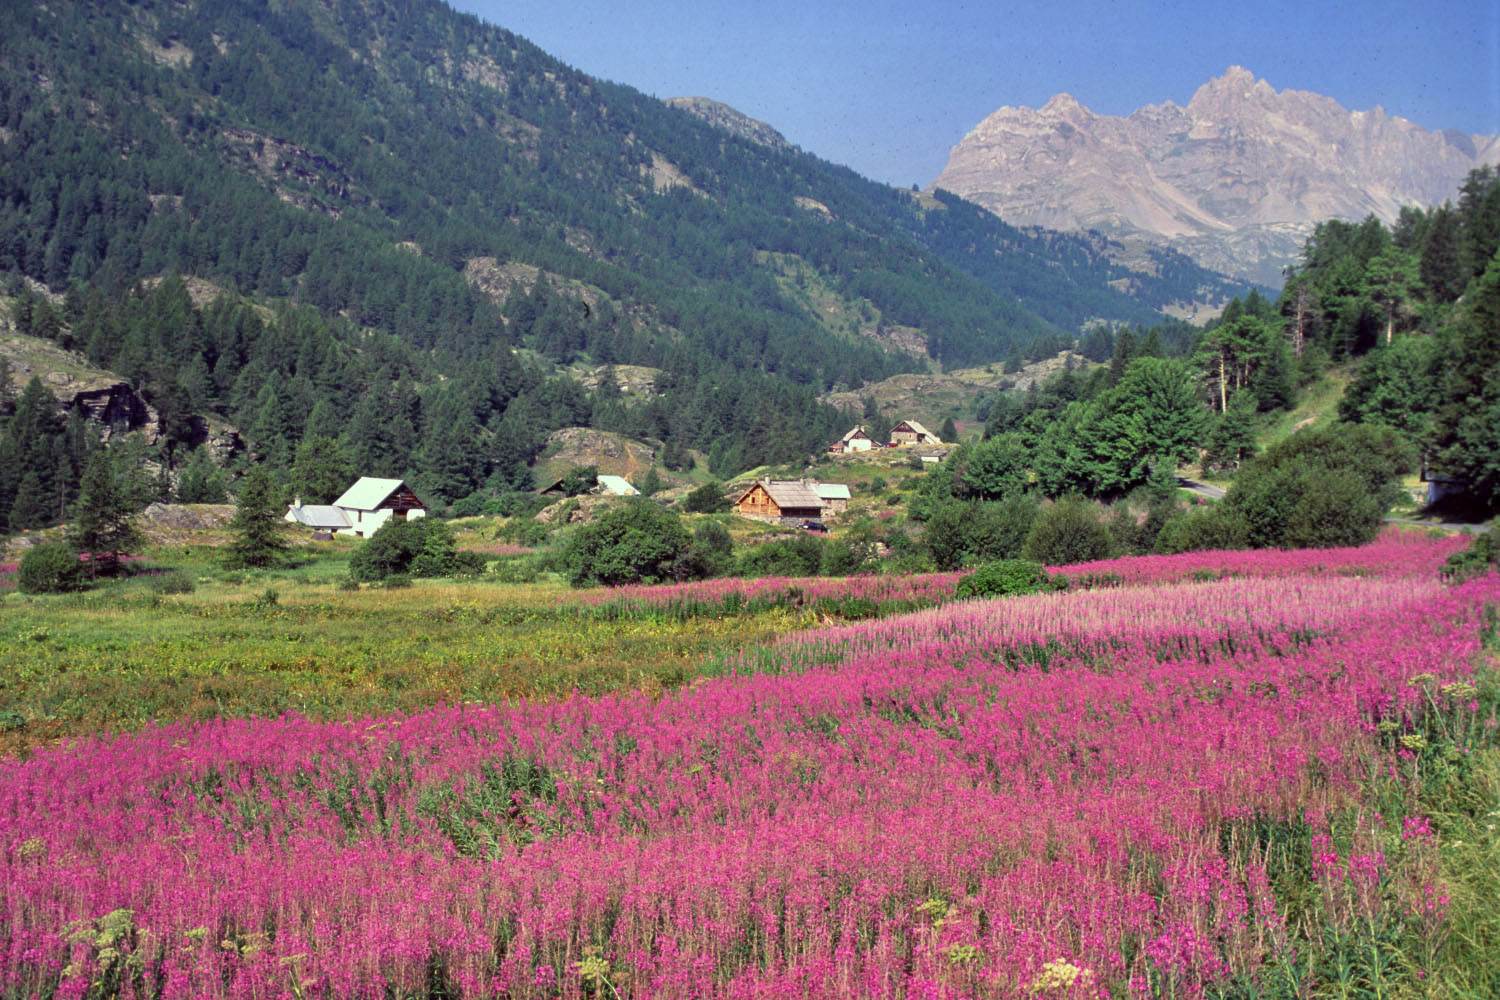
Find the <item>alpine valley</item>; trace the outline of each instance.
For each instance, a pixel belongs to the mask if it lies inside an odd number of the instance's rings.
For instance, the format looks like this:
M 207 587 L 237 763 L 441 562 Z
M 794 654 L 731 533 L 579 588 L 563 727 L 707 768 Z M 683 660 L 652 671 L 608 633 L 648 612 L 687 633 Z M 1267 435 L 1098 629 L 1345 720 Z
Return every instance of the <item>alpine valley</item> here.
M 651 441 L 679 466 L 695 455 L 721 474 L 818 450 L 848 419 L 820 398 L 896 375 L 1057 354 L 1090 325 L 1159 323 L 1164 309 L 1217 308 L 1248 289 L 1165 249 L 1116 264 L 1118 248 L 1094 239 L 1019 230 L 955 196 L 891 189 L 790 147 L 773 132 L 709 100 L 672 105 L 571 69 L 517 36 L 432 0 L 46 2 L 13 5 L 0 47 L 0 273 L 7 275 L 11 332 L 52 340 L 139 388 L 169 475 L 202 443 L 286 470 L 305 437 L 342 439 L 356 468 L 412 477 L 437 499 L 453 501 L 484 487 L 526 486 L 549 431 L 581 424 Z M 621 393 L 604 368 L 650 369 L 650 393 Z M 36 373 L 15 348 L 8 355 L 10 393 Z M 63 510 L 65 487 L 40 507 Z

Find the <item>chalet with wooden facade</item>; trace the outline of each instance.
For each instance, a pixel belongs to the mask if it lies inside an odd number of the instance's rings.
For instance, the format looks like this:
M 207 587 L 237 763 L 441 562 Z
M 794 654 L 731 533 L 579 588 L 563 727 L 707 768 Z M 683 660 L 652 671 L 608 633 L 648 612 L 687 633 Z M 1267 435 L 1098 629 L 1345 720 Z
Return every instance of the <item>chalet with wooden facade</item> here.
M 793 521 L 805 519 L 817 519 L 823 516 L 825 505 L 812 486 L 804 480 L 758 480 L 734 501 L 737 512 L 743 516 L 768 521 Z
M 303 505 L 299 501 L 290 506 L 283 519 L 311 528 L 316 534 L 325 532 L 367 537 L 392 518 L 411 520 L 425 517 L 427 507 L 403 480 L 362 477 L 331 505 Z
M 942 444 L 941 439 L 918 422 L 914 420 L 903 420 L 894 426 L 891 432 L 890 441 L 892 446 L 916 444 Z
M 875 447 L 875 442 L 869 436 L 862 426 L 855 426 L 838 441 L 829 446 L 828 451 L 832 454 L 841 454 L 868 451 Z

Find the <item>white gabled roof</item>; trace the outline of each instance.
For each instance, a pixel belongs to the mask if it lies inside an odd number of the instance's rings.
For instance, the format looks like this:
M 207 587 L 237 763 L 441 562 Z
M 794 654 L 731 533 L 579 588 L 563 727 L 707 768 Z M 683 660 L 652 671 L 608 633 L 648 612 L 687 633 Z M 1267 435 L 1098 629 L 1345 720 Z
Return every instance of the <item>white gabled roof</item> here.
M 601 474 L 596 476 L 597 483 L 607 492 L 619 496 L 633 496 L 639 494 L 639 490 L 622 477 L 617 475 Z
M 847 500 L 851 498 L 851 492 L 849 486 L 845 484 L 825 483 L 819 483 L 814 486 L 816 494 L 823 500 Z
M 398 489 L 405 483 L 401 479 L 381 479 L 369 477 L 361 477 L 334 502 L 334 506 L 346 509 L 366 511 L 374 511 Z

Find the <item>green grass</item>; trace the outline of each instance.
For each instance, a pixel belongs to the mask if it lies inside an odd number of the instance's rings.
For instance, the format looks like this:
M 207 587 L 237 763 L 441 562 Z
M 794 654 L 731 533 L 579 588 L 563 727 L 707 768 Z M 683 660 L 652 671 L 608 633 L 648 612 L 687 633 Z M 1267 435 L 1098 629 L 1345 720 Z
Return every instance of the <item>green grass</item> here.
M 1262 451 L 1289 437 L 1304 426 L 1323 426 L 1338 420 L 1338 407 L 1353 376 L 1348 370 L 1333 369 L 1303 391 L 1301 401 L 1292 410 L 1281 413 L 1257 438 Z
M 418 710 L 435 704 L 634 689 L 655 693 L 691 681 L 699 663 L 727 649 L 756 644 L 814 622 L 810 614 L 776 610 L 757 615 L 683 620 L 586 621 L 568 605 L 571 591 L 557 581 L 512 586 L 489 581 L 417 581 L 408 589 L 339 590 L 348 562 L 340 552 L 289 569 L 232 573 L 176 551 L 176 560 L 154 560 L 193 582 L 189 593 L 163 593 L 152 575 L 105 583 L 81 594 L 39 597 L 10 594 L 0 601 L 0 753 L 93 732 L 134 730 L 152 721 L 276 715 L 291 711 L 324 718 Z

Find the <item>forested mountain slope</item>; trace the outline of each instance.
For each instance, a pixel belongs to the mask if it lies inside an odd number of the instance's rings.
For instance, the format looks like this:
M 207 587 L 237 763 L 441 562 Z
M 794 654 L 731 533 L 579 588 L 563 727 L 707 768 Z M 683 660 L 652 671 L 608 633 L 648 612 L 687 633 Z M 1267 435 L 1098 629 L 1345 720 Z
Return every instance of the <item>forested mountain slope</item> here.
M 162 413 L 214 413 L 240 422 L 257 457 L 286 465 L 320 402 L 334 414 L 319 430 L 358 445 L 348 429 L 360 401 L 377 398 L 410 417 L 413 443 L 362 456 L 387 474 L 432 474 L 431 487 L 454 499 L 496 475 L 517 484 L 533 442 L 559 419 L 614 422 L 610 429 L 707 451 L 724 470 L 813 450 L 842 419 L 816 401 L 819 393 L 930 366 L 991 362 L 1016 349 L 1049 353 L 1091 321 L 1151 322 L 1165 303 L 1235 291 L 1210 274 L 1173 263 L 1150 275 L 1120 270 L 1087 242 L 1017 231 L 957 200 L 889 189 L 810 156 L 741 139 L 624 86 L 588 78 L 506 31 L 428 0 L 115 2 L 14 4 L 0 46 L 0 272 L 70 296 L 63 310 L 19 310 L 102 365 L 132 377 Z M 580 362 L 653 366 L 667 373 L 649 402 L 605 400 L 600 418 L 589 394 L 560 409 L 534 394 L 557 380 L 554 365 Z M 462 475 L 442 476 L 419 454 L 437 425 L 458 420 L 478 457 Z M 139 280 L 174 275 L 207 279 L 229 294 L 219 307 L 137 287 Z M 165 461 L 174 468 L 195 440 L 185 431 L 165 437 Z M 795 287 L 812 277 L 834 306 L 810 310 Z M 271 310 L 243 320 L 252 301 Z

